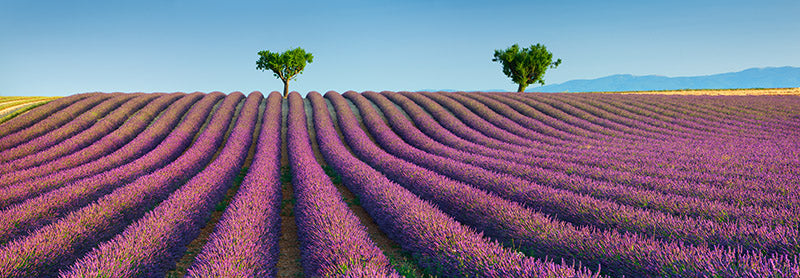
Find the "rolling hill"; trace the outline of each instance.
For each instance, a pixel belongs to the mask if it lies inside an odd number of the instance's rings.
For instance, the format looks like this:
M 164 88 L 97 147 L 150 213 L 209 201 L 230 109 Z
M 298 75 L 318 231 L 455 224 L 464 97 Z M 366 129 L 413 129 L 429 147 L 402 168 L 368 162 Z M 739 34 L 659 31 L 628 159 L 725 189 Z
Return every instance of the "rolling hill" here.
M 671 77 L 656 75 L 639 76 L 628 74 L 620 74 L 594 79 L 587 79 L 573 80 L 562 83 L 530 88 L 526 92 L 579 92 L 602 91 L 634 91 L 657 90 L 702 89 L 749 88 L 777 88 L 800 87 L 800 67 L 786 67 L 751 68 L 742 71 L 701 76 L 677 77 Z

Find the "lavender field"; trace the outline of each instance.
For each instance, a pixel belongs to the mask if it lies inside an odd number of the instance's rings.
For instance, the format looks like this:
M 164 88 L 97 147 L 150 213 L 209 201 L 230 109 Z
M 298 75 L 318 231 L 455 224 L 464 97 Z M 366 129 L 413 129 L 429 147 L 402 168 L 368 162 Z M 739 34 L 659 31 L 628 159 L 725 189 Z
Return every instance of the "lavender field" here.
M 37 101 L 41 103 L 0 123 L 0 277 L 599 277 L 800 277 L 800 95 L 694 95 L 566 93 L 332 92 L 310 92 L 305 98 L 293 91 L 286 100 L 277 92 L 268 93 L 90 93 Z M 0 100 L 15 105 L 24 101 L 9 98 Z

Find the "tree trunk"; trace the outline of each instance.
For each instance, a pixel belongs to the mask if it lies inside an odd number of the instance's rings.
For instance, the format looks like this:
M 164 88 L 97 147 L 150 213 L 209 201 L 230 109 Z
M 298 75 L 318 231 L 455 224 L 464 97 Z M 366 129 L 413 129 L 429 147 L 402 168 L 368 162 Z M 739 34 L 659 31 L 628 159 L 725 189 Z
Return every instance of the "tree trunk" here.
M 284 99 L 288 98 L 289 89 L 289 81 L 287 80 L 285 81 L 284 82 L 284 86 L 283 97 Z
M 521 93 L 524 92 L 525 88 L 526 90 L 527 85 L 520 83 L 517 91 Z

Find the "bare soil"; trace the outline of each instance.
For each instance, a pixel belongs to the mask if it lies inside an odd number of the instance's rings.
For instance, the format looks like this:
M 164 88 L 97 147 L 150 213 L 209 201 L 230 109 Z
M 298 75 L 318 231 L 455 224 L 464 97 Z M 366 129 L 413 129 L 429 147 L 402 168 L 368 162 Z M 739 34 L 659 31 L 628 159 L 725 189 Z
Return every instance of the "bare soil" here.
M 291 177 L 288 160 L 288 152 L 286 139 L 287 129 L 288 100 L 284 99 L 282 105 L 282 113 L 283 115 L 281 137 L 282 137 L 281 158 L 282 201 L 281 208 L 281 236 L 279 242 L 279 256 L 277 264 L 277 277 L 303 277 L 302 267 L 300 263 L 300 248 L 297 233 L 297 226 L 295 220 L 293 211 L 295 201 L 293 193 L 293 187 L 291 183 Z
M 319 147 L 317 143 L 313 126 L 313 113 L 310 106 L 310 102 L 306 100 L 306 109 L 309 125 L 309 136 L 310 136 L 315 155 L 320 164 L 332 180 L 335 186 L 350 209 L 359 219 L 362 225 L 366 227 L 370 238 L 389 259 L 396 270 L 406 277 L 425 277 L 425 273 L 419 268 L 408 253 L 403 251 L 399 245 L 388 237 L 360 204 L 358 197 L 353 193 L 342 183 L 341 179 L 332 167 L 328 166 L 326 162 L 319 151 Z M 339 136 L 340 140 L 344 141 L 343 136 L 336 120 L 335 110 L 326 98 L 328 110 L 333 120 L 334 126 Z M 350 148 L 345 144 L 348 149 Z

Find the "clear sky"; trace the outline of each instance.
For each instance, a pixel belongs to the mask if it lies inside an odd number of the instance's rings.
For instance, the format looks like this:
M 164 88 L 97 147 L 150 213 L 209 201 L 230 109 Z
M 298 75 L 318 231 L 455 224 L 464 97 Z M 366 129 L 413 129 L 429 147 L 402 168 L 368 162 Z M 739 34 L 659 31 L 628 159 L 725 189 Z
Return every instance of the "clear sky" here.
M 502 73 L 500 64 L 491 61 L 493 51 L 518 43 L 522 46 L 541 43 L 563 62 L 559 68 L 549 70 L 545 77 L 547 84 L 619 74 L 681 76 L 704 75 L 768 66 L 800 66 L 800 0 L 741 1 L 737 0 L 609 1 L 381 1 L 218 1 L 160 0 L 156 1 L 86 0 L 56 1 L 0 0 L 0 95 L 64 95 L 91 91 L 114 92 L 270 91 L 282 89 L 282 83 L 270 73 L 255 70 L 258 50 L 280 51 L 299 46 L 314 54 L 314 60 L 290 87 L 296 91 L 396 90 L 451 89 L 468 91 L 498 89 L 513 90 L 517 87 Z

